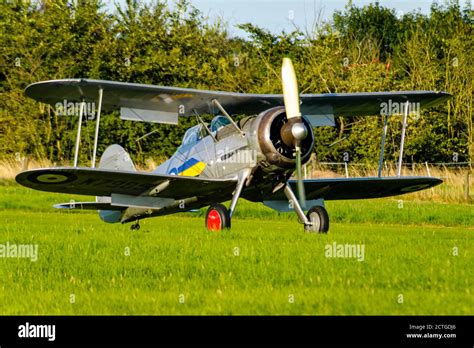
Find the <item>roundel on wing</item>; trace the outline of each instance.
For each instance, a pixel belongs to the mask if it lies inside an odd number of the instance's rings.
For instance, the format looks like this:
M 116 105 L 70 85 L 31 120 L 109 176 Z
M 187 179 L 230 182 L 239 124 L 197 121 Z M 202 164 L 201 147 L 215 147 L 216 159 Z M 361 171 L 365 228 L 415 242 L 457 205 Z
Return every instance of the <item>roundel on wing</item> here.
M 431 186 L 429 183 L 425 183 L 421 184 L 413 185 L 400 189 L 400 192 L 413 192 L 421 190 L 427 188 Z
M 28 181 L 38 184 L 62 184 L 71 182 L 76 180 L 78 178 L 74 174 L 65 172 L 56 172 L 52 171 L 47 173 L 34 173 L 28 176 Z

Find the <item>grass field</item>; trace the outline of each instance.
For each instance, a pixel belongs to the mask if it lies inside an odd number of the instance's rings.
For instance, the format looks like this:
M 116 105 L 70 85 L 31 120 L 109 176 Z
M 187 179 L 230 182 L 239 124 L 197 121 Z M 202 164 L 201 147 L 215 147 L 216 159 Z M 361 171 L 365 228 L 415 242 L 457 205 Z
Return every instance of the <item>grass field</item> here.
M 0 258 L 0 314 L 192 314 L 305 314 L 309 315 L 408 314 L 474 314 L 473 280 L 474 276 L 474 221 L 473 204 L 447 204 L 394 199 L 344 202 L 326 202 L 331 218 L 331 227 L 328 235 L 305 234 L 293 214 L 279 214 L 257 204 L 239 201 L 231 232 L 211 233 L 204 229 L 203 212 L 168 216 L 141 221 L 141 231 L 131 232 L 128 225 L 102 223 L 96 213 L 54 211 L 52 204 L 81 198 L 58 194 L 42 193 L 4 182 L 0 187 L 0 244 L 38 244 L 38 260 L 34 262 L 25 258 Z M 353 258 L 327 258 L 324 247 L 334 243 L 364 245 L 364 262 Z

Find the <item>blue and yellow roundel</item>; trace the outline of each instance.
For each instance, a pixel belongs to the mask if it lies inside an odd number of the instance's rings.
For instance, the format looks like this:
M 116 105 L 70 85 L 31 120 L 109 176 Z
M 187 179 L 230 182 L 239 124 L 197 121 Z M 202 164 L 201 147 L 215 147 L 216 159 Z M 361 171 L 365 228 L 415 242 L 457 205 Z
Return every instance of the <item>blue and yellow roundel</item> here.
M 199 161 L 194 158 L 189 158 L 191 159 L 186 160 L 182 165 L 177 168 L 173 168 L 167 173 L 171 175 L 188 176 L 197 176 L 201 174 L 204 169 L 205 169 L 206 165 L 204 162 Z

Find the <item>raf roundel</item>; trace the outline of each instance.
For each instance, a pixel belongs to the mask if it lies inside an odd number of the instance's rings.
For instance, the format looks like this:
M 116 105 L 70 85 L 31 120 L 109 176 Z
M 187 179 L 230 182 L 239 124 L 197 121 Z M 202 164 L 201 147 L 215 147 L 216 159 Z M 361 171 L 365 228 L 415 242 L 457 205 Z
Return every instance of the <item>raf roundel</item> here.
M 28 181 L 39 184 L 62 184 L 71 182 L 77 179 L 77 178 L 74 174 L 62 172 L 54 173 L 56 172 L 51 172 L 47 173 L 36 173 L 28 177 Z

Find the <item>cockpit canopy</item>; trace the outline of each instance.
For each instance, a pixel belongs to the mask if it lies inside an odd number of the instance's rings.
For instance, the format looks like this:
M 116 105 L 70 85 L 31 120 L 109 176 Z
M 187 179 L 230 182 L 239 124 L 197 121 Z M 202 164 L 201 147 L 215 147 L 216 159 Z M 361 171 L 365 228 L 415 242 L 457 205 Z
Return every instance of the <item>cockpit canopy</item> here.
M 198 124 L 198 125 L 192 127 L 187 130 L 183 138 L 182 145 L 186 145 L 194 143 L 198 141 L 203 138 L 206 134 L 206 132 L 202 124 Z
M 182 145 L 183 146 L 194 143 L 200 140 L 208 134 L 202 124 L 197 125 L 192 127 L 187 130 L 183 138 Z M 210 126 L 210 130 L 214 135 L 221 128 L 231 123 L 226 117 L 219 115 L 212 119 Z
M 217 132 L 217 130 L 229 124 L 230 124 L 230 122 L 226 117 L 219 115 L 217 116 L 212 119 L 210 129 L 212 133 Z

